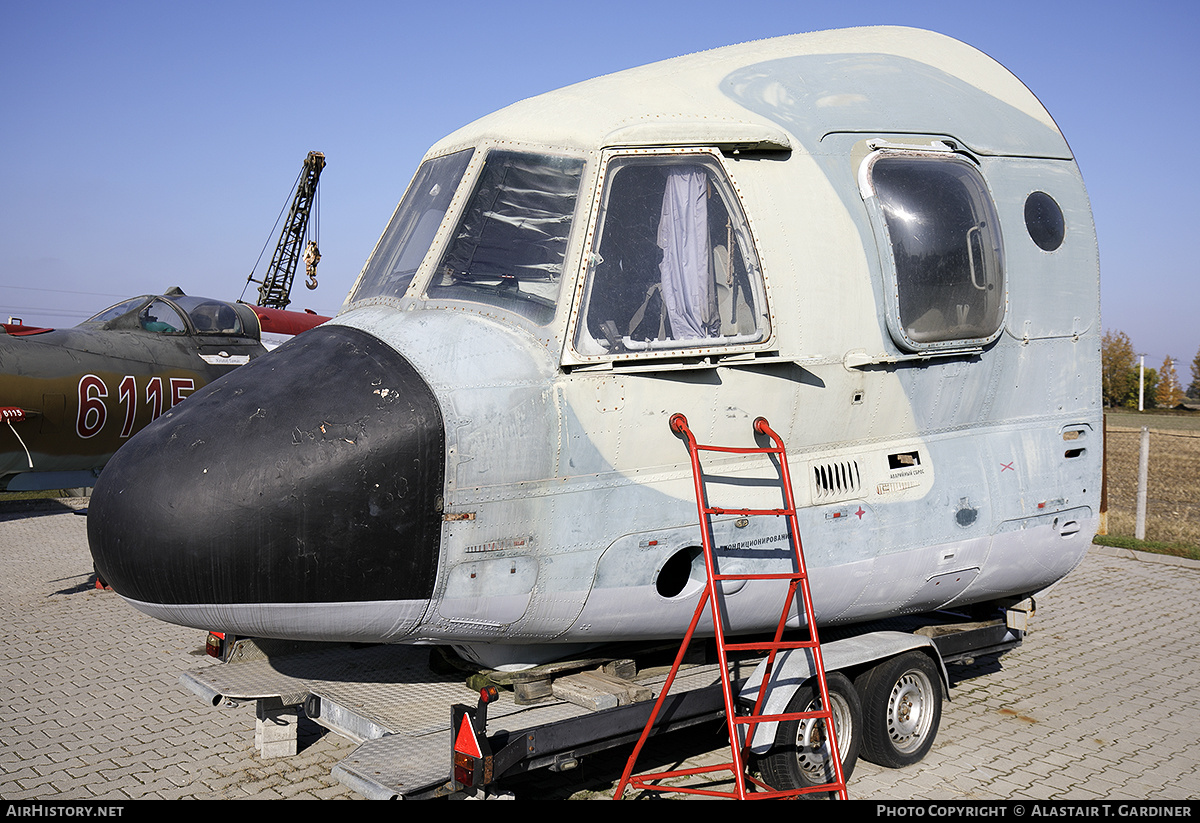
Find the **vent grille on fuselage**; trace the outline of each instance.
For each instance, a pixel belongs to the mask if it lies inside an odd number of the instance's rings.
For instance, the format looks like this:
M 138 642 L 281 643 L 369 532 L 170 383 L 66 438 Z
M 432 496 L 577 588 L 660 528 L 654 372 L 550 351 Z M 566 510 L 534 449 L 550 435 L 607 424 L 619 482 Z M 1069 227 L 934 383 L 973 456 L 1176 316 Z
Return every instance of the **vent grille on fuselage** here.
M 849 460 L 814 465 L 814 500 L 824 501 L 856 495 L 861 487 L 861 478 L 857 461 Z

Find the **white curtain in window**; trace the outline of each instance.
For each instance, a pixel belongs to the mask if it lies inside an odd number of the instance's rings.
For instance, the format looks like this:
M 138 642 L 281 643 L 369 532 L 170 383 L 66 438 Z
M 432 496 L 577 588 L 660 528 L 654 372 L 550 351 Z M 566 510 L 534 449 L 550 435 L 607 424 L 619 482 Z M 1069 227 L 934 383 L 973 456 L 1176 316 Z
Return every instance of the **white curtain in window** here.
M 706 324 L 709 302 L 707 215 L 707 177 L 705 171 L 692 167 L 682 167 L 669 171 L 664 195 L 658 233 L 658 245 L 664 251 L 660 267 L 663 300 L 670 320 L 673 338 L 679 340 L 707 337 Z

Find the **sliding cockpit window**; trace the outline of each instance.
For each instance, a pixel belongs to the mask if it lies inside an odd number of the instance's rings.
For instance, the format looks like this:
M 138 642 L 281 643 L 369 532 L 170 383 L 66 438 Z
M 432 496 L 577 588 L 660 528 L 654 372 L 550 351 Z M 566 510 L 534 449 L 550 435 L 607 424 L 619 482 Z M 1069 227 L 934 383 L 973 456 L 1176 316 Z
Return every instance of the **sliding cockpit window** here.
M 403 296 L 426 255 L 454 197 L 474 150 L 469 149 L 428 160 L 419 168 L 379 242 L 349 302 L 378 297 L 399 298 Z
M 646 353 L 750 345 L 765 341 L 770 333 L 763 286 L 754 244 L 734 192 L 716 158 L 706 153 L 651 153 L 614 157 L 606 168 L 602 206 L 589 259 L 584 314 L 575 334 L 575 349 L 582 356 L 635 356 Z
M 464 300 L 506 308 L 544 326 L 554 317 L 584 165 L 582 157 L 556 156 L 493 149 L 487 156 L 471 196 L 426 291 L 430 300 Z

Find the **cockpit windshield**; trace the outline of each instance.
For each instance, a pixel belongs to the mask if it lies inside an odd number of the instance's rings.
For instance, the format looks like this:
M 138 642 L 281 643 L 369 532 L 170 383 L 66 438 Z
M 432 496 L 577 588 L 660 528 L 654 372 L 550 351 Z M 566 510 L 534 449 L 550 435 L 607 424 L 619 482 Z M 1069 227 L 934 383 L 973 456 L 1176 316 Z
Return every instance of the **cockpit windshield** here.
M 494 149 L 489 151 L 425 293 L 430 300 L 465 301 L 501 306 L 544 325 L 554 316 L 571 227 L 585 163 L 583 158 Z M 423 162 L 371 257 L 348 303 L 379 297 L 401 298 L 431 249 L 436 234 L 446 218 L 475 150 L 468 149 Z
M 465 300 L 505 306 L 544 326 L 553 318 L 584 164 L 583 158 L 542 155 L 496 150 L 489 153 L 470 200 L 426 292 L 431 299 Z
M 361 278 L 349 301 L 353 302 L 380 296 L 398 298 L 403 295 L 427 253 L 449 207 L 474 150 L 469 149 L 428 160 L 419 168 L 369 261 Z
M 140 296 L 122 302 L 108 308 L 94 315 L 84 322 L 89 324 L 96 323 L 105 323 L 120 317 L 140 307 L 152 298 L 145 296 Z

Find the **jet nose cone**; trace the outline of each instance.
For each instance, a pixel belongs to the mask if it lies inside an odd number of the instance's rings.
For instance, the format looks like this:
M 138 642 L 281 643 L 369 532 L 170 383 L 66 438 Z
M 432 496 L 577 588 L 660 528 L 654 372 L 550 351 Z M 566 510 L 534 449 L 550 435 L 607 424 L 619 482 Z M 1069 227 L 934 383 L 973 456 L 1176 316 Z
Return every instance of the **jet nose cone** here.
M 158 618 L 201 628 L 267 636 L 319 639 L 391 639 L 430 597 L 437 568 L 445 444 L 441 412 L 429 387 L 404 357 L 378 339 L 351 327 L 325 326 L 313 330 L 211 384 L 131 439 L 104 469 L 89 506 L 89 540 L 98 573 L 123 596 Z

